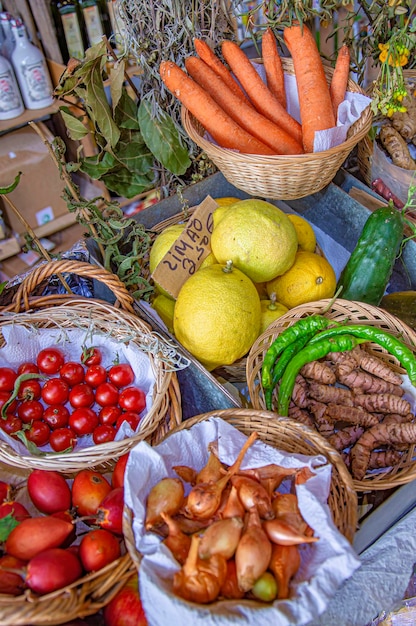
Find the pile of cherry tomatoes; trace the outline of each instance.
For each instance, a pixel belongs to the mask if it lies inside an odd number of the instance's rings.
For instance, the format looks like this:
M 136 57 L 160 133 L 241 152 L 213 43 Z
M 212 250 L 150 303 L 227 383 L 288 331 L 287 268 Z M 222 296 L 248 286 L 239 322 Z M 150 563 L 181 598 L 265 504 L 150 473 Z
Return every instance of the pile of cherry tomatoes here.
M 22 362 L 18 368 L 0 367 L 0 406 L 1 414 L 0 425 L 4 432 L 23 441 L 27 441 L 41 448 L 49 444 L 54 452 L 72 451 L 81 437 L 91 435 L 94 443 L 99 444 L 113 441 L 123 422 L 127 422 L 133 430 L 137 429 L 143 412 L 146 407 L 146 393 L 134 383 L 135 375 L 130 364 L 117 362 L 106 368 L 102 365 L 102 351 L 97 347 L 84 348 L 78 360 L 67 360 L 63 351 L 59 347 L 53 346 L 39 351 L 35 362 Z

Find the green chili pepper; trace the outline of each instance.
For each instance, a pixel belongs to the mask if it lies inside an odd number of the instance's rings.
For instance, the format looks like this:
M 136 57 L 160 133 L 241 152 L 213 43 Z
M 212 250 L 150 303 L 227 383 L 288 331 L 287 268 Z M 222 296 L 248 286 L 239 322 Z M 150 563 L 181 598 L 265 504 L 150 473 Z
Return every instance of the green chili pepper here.
M 339 324 L 330 319 L 320 315 L 311 315 L 300 319 L 280 333 L 273 343 L 269 347 L 264 357 L 262 368 L 262 382 L 263 390 L 269 390 L 272 386 L 272 372 L 276 359 L 282 351 L 300 337 L 306 333 L 310 333 L 314 334 L 334 324 Z
M 281 378 L 286 367 L 295 354 L 306 345 L 306 344 L 315 334 L 315 330 L 299 337 L 283 350 L 278 360 L 273 369 L 272 376 L 272 383 L 271 387 L 264 391 L 265 402 L 267 410 L 272 410 L 272 402 L 273 390 Z
M 288 416 L 288 409 L 294 386 L 296 377 L 300 370 L 305 364 L 322 358 L 331 352 L 340 352 L 352 350 L 357 345 L 368 340 L 356 337 L 346 334 L 347 329 L 344 327 L 344 333 L 335 337 L 323 339 L 312 344 L 310 342 L 293 357 L 287 366 L 281 379 L 278 397 L 278 407 L 277 411 L 280 416 Z
M 348 325 L 343 327 L 327 329 L 319 332 L 310 340 L 308 345 L 313 345 L 322 339 L 334 337 L 344 333 L 376 343 L 387 350 L 390 354 L 396 357 L 399 362 L 406 371 L 413 386 L 416 386 L 416 353 L 401 340 L 380 328 L 366 325 L 355 325 Z

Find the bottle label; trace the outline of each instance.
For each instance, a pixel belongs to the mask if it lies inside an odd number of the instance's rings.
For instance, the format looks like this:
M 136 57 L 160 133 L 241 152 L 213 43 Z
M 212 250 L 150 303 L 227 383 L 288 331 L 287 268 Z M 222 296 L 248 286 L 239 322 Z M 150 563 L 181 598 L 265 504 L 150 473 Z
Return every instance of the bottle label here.
M 11 70 L 7 70 L 0 74 L 0 113 L 4 113 L 18 109 L 22 107 L 21 98 L 12 74 Z
M 90 45 L 93 45 L 100 42 L 104 34 L 101 20 L 99 11 L 97 6 L 92 6 L 83 8 L 83 13 L 84 17 Z
M 69 56 L 77 59 L 82 60 L 84 56 L 84 46 L 82 41 L 82 37 L 76 13 L 61 14 L 63 28 L 67 45 Z
M 51 92 L 50 83 L 42 60 L 32 63 L 28 63 L 21 66 L 21 71 L 26 85 L 29 98 L 33 102 L 38 102 L 51 97 Z

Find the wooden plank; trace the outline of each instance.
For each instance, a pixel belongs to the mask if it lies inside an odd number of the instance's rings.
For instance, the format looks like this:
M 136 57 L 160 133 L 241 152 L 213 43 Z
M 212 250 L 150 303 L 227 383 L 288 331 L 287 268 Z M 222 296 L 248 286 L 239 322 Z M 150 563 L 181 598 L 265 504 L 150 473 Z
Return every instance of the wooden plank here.
M 28 0 L 35 19 L 42 43 L 43 49 L 46 57 L 58 63 L 63 63 L 63 60 L 58 41 L 50 7 L 50 3 L 45 0 Z

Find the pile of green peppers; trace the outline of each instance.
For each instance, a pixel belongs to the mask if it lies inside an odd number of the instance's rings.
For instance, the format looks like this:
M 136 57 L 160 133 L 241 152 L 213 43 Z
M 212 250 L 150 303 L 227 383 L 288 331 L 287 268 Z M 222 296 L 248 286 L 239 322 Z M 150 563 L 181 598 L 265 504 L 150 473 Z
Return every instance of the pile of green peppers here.
M 403 341 L 380 328 L 362 324 L 355 324 L 341 323 L 321 315 L 313 315 L 301 318 L 282 332 L 269 347 L 264 357 L 261 374 L 262 387 L 267 410 L 273 410 L 272 401 L 274 389 L 279 383 L 277 409 L 277 414 L 287 417 L 296 377 L 302 367 L 307 363 L 321 359 L 331 352 L 340 352 L 352 350 L 356 346 L 365 342 L 372 342 L 378 344 L 395 357 L 407 373 L 412 384 L 416 388 L 416 360 L 414 352 Z

